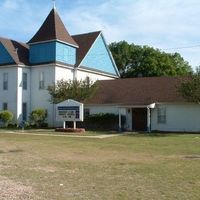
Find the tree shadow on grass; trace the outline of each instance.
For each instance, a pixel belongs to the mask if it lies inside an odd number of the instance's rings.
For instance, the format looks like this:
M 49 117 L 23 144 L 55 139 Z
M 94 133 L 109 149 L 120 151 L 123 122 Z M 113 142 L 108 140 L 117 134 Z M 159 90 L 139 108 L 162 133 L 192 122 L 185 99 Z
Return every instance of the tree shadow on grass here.
M 128 133 L 128 132 L 124 134 L 124 136 L 128 136 L 126 135 L 133 137 L 170 137 L 168 136 L 173 137 L 173 136 L 175 137 L 187 134 L 190 134 L 188 133 L 179 133 L 181 132 L 177 133 L 171 132 L 172 133 L 168 132 L 159 132 L 159 133 L 157 132 L 153 132 L 149 133 L 145 132 L 135 132 L 131 133 L 133 132 Z M 122 134 L 123 136 L 123 133 Z
M 11 150 L 3 151 L 5 150 L 0 150 L 0 154 L 7 153 L 19 153 L 25 151 L 21 149 L 9 149 Z
M 11 149 L 7 151 L 9 152 L 7 153 L 16 153 L 23 152 L 23 150 L 21 149 Z

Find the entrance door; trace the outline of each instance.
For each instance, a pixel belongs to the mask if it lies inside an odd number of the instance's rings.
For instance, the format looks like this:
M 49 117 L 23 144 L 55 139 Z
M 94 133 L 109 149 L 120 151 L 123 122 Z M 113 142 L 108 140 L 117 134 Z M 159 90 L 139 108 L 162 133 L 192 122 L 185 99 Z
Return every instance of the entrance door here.
M 147 108 L 135 108 L 133 109 L 132 110 L 132 129 L 135 131 L 146 131 L 147 129 Z

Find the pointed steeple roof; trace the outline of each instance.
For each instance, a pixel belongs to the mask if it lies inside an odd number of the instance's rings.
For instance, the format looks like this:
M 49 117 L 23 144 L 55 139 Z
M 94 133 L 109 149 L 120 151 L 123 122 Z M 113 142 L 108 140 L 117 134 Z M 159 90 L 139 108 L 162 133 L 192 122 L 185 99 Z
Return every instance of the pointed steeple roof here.
M 73 46 L 78 47 L 77 43 L 74 40 L 70 35 L 66 29 L 55 8 L 53 8 L 42 25 L 38 31 L 28 43 L 32 43 L 43 42 L 51 40 L 58 40 Z

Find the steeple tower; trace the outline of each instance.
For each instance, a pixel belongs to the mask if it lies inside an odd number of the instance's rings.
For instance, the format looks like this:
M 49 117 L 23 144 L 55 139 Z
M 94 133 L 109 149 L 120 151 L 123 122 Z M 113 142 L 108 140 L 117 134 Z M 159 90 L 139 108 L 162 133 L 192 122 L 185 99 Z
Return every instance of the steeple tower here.
M 73 65 L 75 65 L 76 61 L 76 52 L 79 47 L 78 45 L 68 32 L 60 18 L 54 5 L 54 7 L 49 14 L 40 28 L 28 43 L 30 47 L 29 56 L 29 62 L 32 64 L 36 64 L 51 63 L 60 62 L 64 64 Z

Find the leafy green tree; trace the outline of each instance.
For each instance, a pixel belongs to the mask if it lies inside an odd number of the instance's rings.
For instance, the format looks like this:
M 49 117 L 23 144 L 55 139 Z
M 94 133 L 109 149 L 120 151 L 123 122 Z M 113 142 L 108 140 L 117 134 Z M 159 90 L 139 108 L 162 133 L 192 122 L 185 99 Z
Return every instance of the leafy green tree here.
M 178 89 L 178 91 L 182 96 L 184 98 L 189 102 L 193 102 L 198 103 L 200 104 L 200 67 L 198 67 L 196 71 L 196 73 L 195 73 L 191 76 L 192 77 L 182 83 Z
M 33 124 L 34 124 L 38 127 L 42 127 L 42 126 L 44 123 L 47 117 L 47 111 L 45 109 L 41 108 L 36 108 L 38 109 L 33 110 L 30 115 L 30 119 Z
M 1 111 L 0 114 L 0 119 L 4 124 L 5 127 L 7 127 L 10 121 L 11 122 L 13 118 L 13 116 L 12 112 L 5 110 L 6 111 Z
M 70 81 L 60 80 L 58 81 L 53 85 L 48 86 L 48 91 L 51 97 L 50 100 L 51 103 L 55 103 L 56 104 L 65 100 L 69 99 L 73 99 L 79 101 L 83 101 L 88 98 L 92 96 L 96 90 L 98 84 L 94 83 L 88 79 L 85 80 L 73 80 L 75 81 L 69 80 Z
M 159 49 L 155 49 L 151 47 L 147 46 L 141 46 L 132 44 L 128 44 L 125 40 L 117 43 L 111 43 L 109 46 L 117 65 L 120 72 L 122 78 L 136 77 L 141 76 L 145 77 L 154 76 L 168 76 L 187 75 L 192 73 L 192 69 L 188 62 L 183 59 L 179 53 L 173 53 L 173 54 L 160 51 Z

